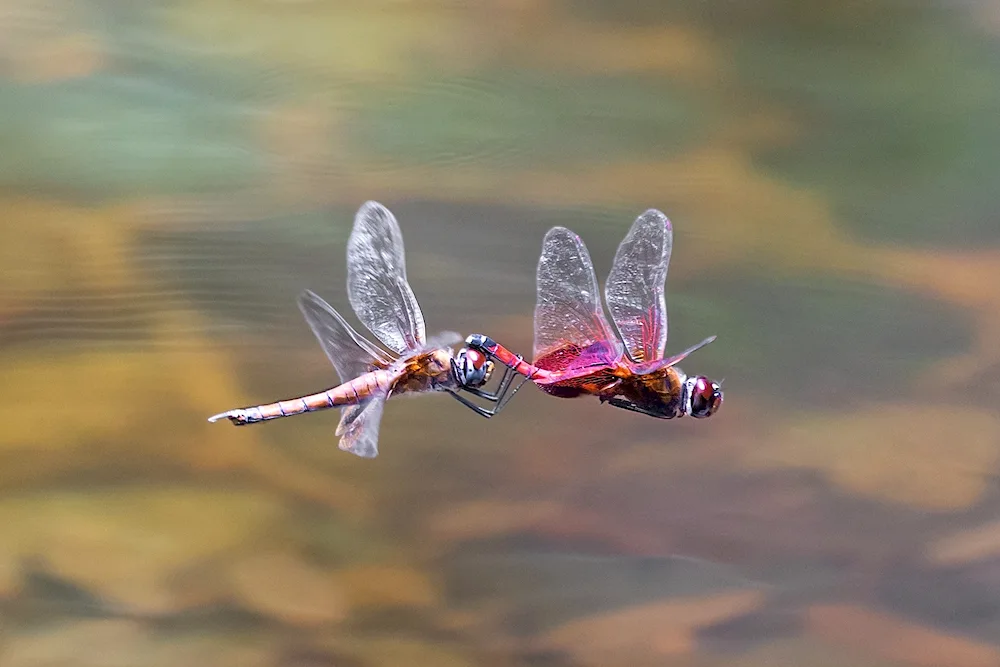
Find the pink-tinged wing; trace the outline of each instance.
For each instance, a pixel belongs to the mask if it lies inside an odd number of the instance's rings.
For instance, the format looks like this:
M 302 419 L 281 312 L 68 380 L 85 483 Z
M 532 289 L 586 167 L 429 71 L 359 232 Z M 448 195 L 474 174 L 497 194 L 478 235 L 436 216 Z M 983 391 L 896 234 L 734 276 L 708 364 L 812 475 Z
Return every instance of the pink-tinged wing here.
M 587 366 L 611 365 L 622 355 L 621 344 L 613 333 L 601 306 L 599 288 L 591 259 L 583 241 L 575 234 L 564 227 L 554 227 L 545 235 L 536 275 L 537 300 L 534 315 L 534 363 L 541 368 L 565 370 Z
M 674 366 L 682 361 L 692 353 L 713 342 L 717 337 L 713 335 L 679 353 L 670 356 L 662 359 L 655 359 L 649 362 L 635 365 L 632 370 L 638 374 L 644 374 L 654 372 L 662 368 Z
M 388 355 L 355 331 L 334 308 L 313 292 L 307 290 L 298 297 L 298 304 L 307 322 L 336 371 L 342 382 L 347 382 L 376 368 L 385 368 L 393 362 Z
M 396 219 L 390 211 L 377 202 L 369 201 L 362 206 L 356 215 L 353 229 L 347 244 L 348 292 L 350 303 L 361 321 L 388 347 L 398 353 L 417 348 L 425 341 L 425 325 L 420 308 L 406 278 L 403 238 Z
M 632 360 L 637 363 L 651 362 L 662 358 L 667 340 L 667 318 L 664 289 L 672 245 L 672 229 L 668 218 L 658 210 L 650 209 L 638 217 L 619 246 L 605 288 L 605 298 L 613 320 Z
M 340 437 L 339 448 L 363 458 L 375 458 L 378 454 L 378 438 L 382 413 L 388 395 L 384 392 L 373 396 L 361 404 L 350 406 L 342 411 L 341 421 L 336 432 Z
M 593 379 L 613 368 L 614 361 L 622 355 L 620 344 L 617 348 L 606 342 L 599 342 L 585 348 L 579 348 L 573 345 L 565 346 L 536 360 L 534 365 L 549 372 L 544 376 L 531 378 L 537 385 L 562 384 L 580 378 Z
M 673 366 L 683 360 L 688 356 L 699 349 L 711 343 L 716 339 L 715 334 L 681 352 L 671 356 L 663 360 L 666 366 Z

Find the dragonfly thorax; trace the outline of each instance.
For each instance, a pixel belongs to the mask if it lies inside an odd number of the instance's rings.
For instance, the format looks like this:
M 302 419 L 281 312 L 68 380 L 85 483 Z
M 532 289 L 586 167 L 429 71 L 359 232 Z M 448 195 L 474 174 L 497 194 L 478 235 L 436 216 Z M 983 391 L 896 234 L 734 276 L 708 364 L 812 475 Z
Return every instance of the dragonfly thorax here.
M 438 348 L 415 355 L 397 362 L 398 374 L 392 386 L 392 394 L 415 393 L 444 390 L 453 386 L 454 382 L 451 369 L 452 351 L 446 348 Z
M 620 380 L 613 389 L 614 394 L 621 397 L 631 408 L 657 418 L 669 419 L 684 416 L 684 376 L 672 367 L 664 367 L 648 373 L 633 373 L 624 365 Z M 615 405 L 622 405 L 614 401 L 608 401 Z

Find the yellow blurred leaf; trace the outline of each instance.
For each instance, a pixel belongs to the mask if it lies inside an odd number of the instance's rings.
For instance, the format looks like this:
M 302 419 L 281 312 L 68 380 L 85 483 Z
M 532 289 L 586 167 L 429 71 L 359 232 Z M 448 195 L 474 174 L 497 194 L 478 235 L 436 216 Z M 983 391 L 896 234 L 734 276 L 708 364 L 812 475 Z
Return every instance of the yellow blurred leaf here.
M 343 596 L 330 574 L 311 565 L 299 557 L 288 553 L 276 552 L 253 555 L 237 564 L 231 575 L 233 590 L 238 600 L 248 608 L 286 623 L 303 626 L 319 626 L 340 620 L 346 615 Z
M 769 639 L 746 652 L 736 656 L 725 655 L 721 658 L 698 663 L 698 667 L 891 667 L 900 667 L 898 662 L 866 653 L 863 645 L 833 647 L 817 638 L 811 637 L 798 637 L 793 639 Z
M 98 207 L 74 206 L 32 199 L 8 197 L 0 200 L 0 207 L 4 212 L 4 224 L 17 233 L 0 245 L 0 264 L 5 268 L 0 275 L 0 315 L 17 305 L 35 307 L 44 306 L 45 293 L 58 290 L 122 292 L 133 288 L 138 278 L 130 262 L 130 244 L 136 223 L 137 208 L 129 205 Z
M 615 664 L 652 664 L 650 660 L 689 653 L 696 647 L 694 633 L 698 628 L 746 612 L 759 606 L 763 600 L 763 594 L 756 591 L 740 591 L 695 598 L 686 598 L 642 605 L 570 622 L 548 633 L 537 641 L 540 648 L 566 652 L 581 664 L 600 666 Z
M 205 665 L 216 667 L 269 667 L 275 664 L 272 650 L 262 641 L 208 632 L 201 628 L 187 635 L 173 632 L 164 633 L 151 630 L 139 621 L 118 619 L 87 619 L 62 624 L 48 623 L 42 631 L 4 633 L 3 667 L 55 667 L 59 666 L 86 667 L 171 667 Z
M 392 667 L 400 666 L 413 667 L 472 667 L 480 665 L 480 661 L 469 655 L 464 647 L 451 645 L 443 641 L 424 642 L 404 637 L 394 638 L 365 637 L 360 639 L 336 643 L 339 651 L 358 656 L 358 664 Z
M 280 502 L 262 493 L 214 491 L 185 486 L 167 486 L 147 488 L 116 488 L 90 492 L 48 492 L 7 498 L 0 502 L 0 525 L 4 526 L 5 539 L 0 546 L 0 557 L 6 564 L 37 561 L 61 577 L 112 602 L 125 604 L 132 610 L 153 613 L 176 611 L 177 599 L 171 589 L 171 576 L 181 569 L 236 546 L 273 525 L 285 512 Z
M 819 605 L 809 609 L 807 615 L 809 631 L 822 639 L 838 645 L 863 648 L 866 653 L 918 667 L 994 667 L 1000 663 L 1000 649 L 974 640 L 948 634 L 879 612 L 847 605 Z
M 237 386 L 224 352 L 192 339 L 186 346 L 175 336 L 172 347 L 124 350 L 100 349 L 76 352 L 35 351 L 30 354 L 23 352 L 3 360 L 6 381 L 0 387 L 0 486 L 17 487 L 91 468 L 133 474 L 163 474 L 172 468 L 179 471 L 245 471 L 270 488 L 335 507 L 357 515 L 371 510 L 370 496 L 351 482 L 334 480 L 320 472 L 297 464 L 262 445 L 255 430 L 207 423 L 208 414 L 252 402 Z M 161 314 L 164 327 L 190 331 L 181 313 Z
M 1000 420 L 989 411 L 935 404 L 920 405 L 890 404 L 862 412 L 831 415 L 819 415 L 803 418 L 748 452 L 747 461 L 754 468 L 810 468 L 823 473 L 835 484 L 849 491 L 878 499 L 902 503 L 930 510 L 948 511 L 966 507 L 976 502 L 984 491 L 1000 458 Z
M 430 518 L 427 527 L 428 531 L 435 539 L 450 542 L 470 540 L 491 537 L 508 533 L 516 533 L 541 524 L 552 523 L 570 512 L 562 503 L 550 501 L 506 501 L 497 499 L 473 501 L 443 510 Z
M 338 3 L 306 3 L 289 12 L 288 4 L 262 1 L 214 0 L 208 2 L 187 0 L 172 5 L 166 16 L 170 28 L 180 37 L 211 46 L 212 52 L 220 55 L 255 60 L 270 67 L 277 65 L 298 68 L 310 72 L 369 81 L 388 77 L 393 78 L 411 71 L 425 58 L 442 65 L 459 65 L 475 57 L 477 41 L 465 30 L 461 12 L 448 5 L 409 5 L 397 2 L 375 2 L 345 5 Z
M 561 69 L 587 73 L 601 72 L 606 74 L 637 72 L 668 73 L 687 80 L 695 80 L 704 85 L 719 75 L 717 49 L 709 39 L 692 27 L 675 24 L 650 27 L 640 26 L 629 27 L 619 26 L 610 31 L 605 23 L 574 21 L 572 17 L 561 15 L 551 21 L 527 23 L 537 34 L 537 40 L 522 34 L 518 36 L 518 49 L 512 56 L 544 69 Z
M 437 604 L 439 596 L 425 574 L 418 571 L 400 566 L 359 566 L 339 571 L 337 575 L 351 608 L 427 607 Z
M 75 353 L 38 350 L 31 354 L 23 352 L 4 360 L 6 382 L 0 388 L 0 460 L 6 461 L 0 480 L 38 475 L 49 466 L 58 471 L 105 462 L 114 467 L 126 464 L 149 468 L 159 459 L 195 461 L 205 467 L 226 467 L 242 457 L 234 434 L 217 431 L 213 442 L 206 442 L 202 421 L 217 402 L 233 401 L 239 394 L 217 356 L 206 350 L 143 351 L 107 349 Z M 141 443 L 134 440 L 141 433 Z

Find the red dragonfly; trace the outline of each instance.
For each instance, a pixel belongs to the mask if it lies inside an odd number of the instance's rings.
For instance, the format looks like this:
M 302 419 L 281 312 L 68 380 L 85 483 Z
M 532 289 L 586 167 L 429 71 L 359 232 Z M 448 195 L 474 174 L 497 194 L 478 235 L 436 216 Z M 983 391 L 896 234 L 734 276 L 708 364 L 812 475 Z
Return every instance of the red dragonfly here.
M 303 315 L 341 379 L 342 384 L 317 393 L 263 405 L 234 409 L 208 418 L 211 423 L 224 418 L 239 426 L 336 407 L 344 407 L 336 435 L 340 436 L 339 448 L 367 458 L 377 457 L 380 419 L 386 399 L 393 395 L 445 391 L 482 416 L 491 417 L 499 412 L 522 385 L 509 392 L 515 372 L 507 368 L 495 393 L 484 390 L 495 366 L 480 349 L 463 348 L 455 355 L 450 345 L 461 342 L 461 335 L 449 331 L 426 341 L 423 315 L 406 278 L 403 238 L 394 215 L 381 204 L 369 201 L 358 210 L 347 246 L 347 287 L 350 302 L 359 319 L 391 352 L 382 349 L 355 331 L 335 309 L 311 291 L 305 291 L 297 300 Z M 493 409 L 483 408 L 458 393 L 464 391 L 493 403 Z
M 687 415 L 703 419 L 716 413 L 724 400 L 720 385 L 703 376 L 687 376 L 675 365 L 696 350 L 714 341 L 715 335 L 674 356 L 664 357 L 667 335 L 667 318 L 664 289 L 672 245 L 672 227 L 666 215 L 652 208 L 639 216 L 618 248 L 605 288 L 605 299 L 616 327 L 613 331 L 603 312 L 596 275 L 588 252 L 581 238 L 564 227 L 554 227 L 546 234 L 537 270 L 537 300 L 534 315 L 534 364 L 529 364 L 485 335 L 474 334 L 466 339 L 467 347 L 479 350 L 528 378 L 548 394 L 565 398 L 596 394 L 601 402 L 666 420 Z

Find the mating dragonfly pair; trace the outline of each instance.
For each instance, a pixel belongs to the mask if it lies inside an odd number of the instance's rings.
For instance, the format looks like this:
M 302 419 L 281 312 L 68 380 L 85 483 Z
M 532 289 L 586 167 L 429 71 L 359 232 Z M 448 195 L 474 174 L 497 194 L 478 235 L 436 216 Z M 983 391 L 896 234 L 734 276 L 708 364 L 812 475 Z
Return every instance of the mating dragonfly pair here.
M 340 448 L 367 459 L 378 455 L 378 432 L 385 401 L 392 395 L 445 391 L 484 418 L 498 414 L 514 394 L 529 380 L 548 394 L 566 398 L 595 394 L 601 402 L 663 419 L 685 416 L 708 418 L 721 407 L 723 396 L 720 385 L 703 376 L 687 376 L 675 365 L 696 350 L 715 340 L 713 336 L 678 354 L 665 358 L 667 327 L 664 287 L 672 245 L 672 228 L 666 216 L 653 208 L 639 216 L 618 248 L 605 288 L 605 299 L 616 328 L 612 329 L 604 314 L 594 268 L 585 245 L 577 235 L 564 227 L 554 227 L 546 234 L 537 270 L 537 302 L 534 315 L 534 360 L 531 364 L 485 335 L 472 334 L 456 355 L 451 346 L 461 341 L 461 335 L 449 331 L 427 340 L 422 312 L 407 281 L 402 233 L 393 214 L 378 202 L 366 202 L 357 213 L 347 247 L 348 298 L 359 319 L 391 352 L 379 347 L 353 329 L 335 309 L 309 290 L 297 300 L 306 320 L 343 383 L 322 392 L 263 405 L 231 410 L 208 418 L 212 422 L 225 418 L 238 426 L 335 407 L 344 407 L 337 431 Z M 485 390 L 498 363 L 506 369 L 495 391 Z M 464 394 L 480 398 L 492 407 L 480 406 Z

